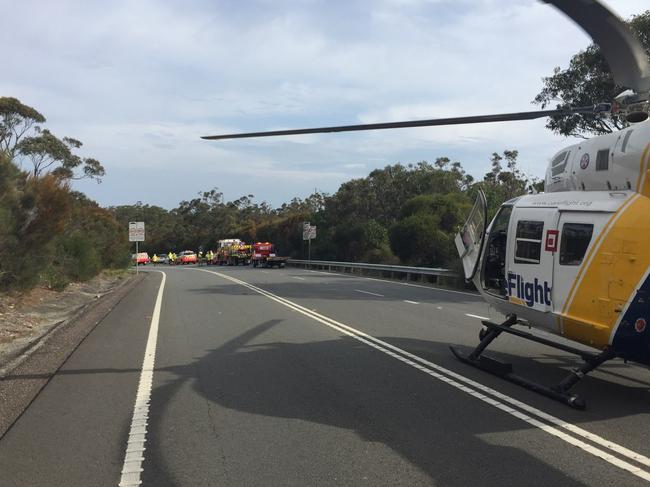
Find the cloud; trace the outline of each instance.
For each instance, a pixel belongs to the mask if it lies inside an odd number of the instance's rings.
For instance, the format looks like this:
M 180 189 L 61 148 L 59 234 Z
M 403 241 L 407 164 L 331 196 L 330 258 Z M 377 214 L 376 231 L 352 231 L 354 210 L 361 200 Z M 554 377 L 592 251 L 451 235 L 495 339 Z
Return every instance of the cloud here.
M 531 0 L 395 0 L 328 2 L 321 0 L 236 2 L 232 0 L 185 2 L 178 0 L 97 2 L 28 0 L 4 9 L 0 25 L 0 42 L 13 48 L 4 51 L 0 93 L 17 97 L 44 112 L 54 133 L 77 137 L 84 142 L 83 154 L 98 157 L 106 166 L 108 175 L 101 186 L 83 183 L 78 186 L 105 205 L 131 200 L 135 189 L 168 207 L 216 183 L 234 197 L 251 192 L 278 205 L 294 196 L 306 196 L 317 186 L 332 193 L 342 181 L 396 161 L 412 162 L 444 155 L 461 162 L 478 177 L 487 170 L 490 152 L 516 147 L 532 173 L 542 176 L 545 162 L 567 141 L 544 130 L 542 121 L 530 122 L 211 142 L 200 140 L 201 135 L 232 132 L 530 110 L 530 102 L 541 87 L 541 79 L 590 42 L 584 33 L 550 6 Z M 645 0 L 620 0 L 610 4 L 625 17 L 646 9 Z M 192 174 L 181 182 L 175 174 Z

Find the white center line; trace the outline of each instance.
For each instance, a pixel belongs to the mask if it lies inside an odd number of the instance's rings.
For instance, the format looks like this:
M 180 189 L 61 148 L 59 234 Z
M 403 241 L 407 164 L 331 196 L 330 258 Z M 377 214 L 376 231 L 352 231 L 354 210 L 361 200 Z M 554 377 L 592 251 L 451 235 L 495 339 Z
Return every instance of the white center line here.
M 289 276 L 295 279 L 301 280 L 305 280 L 305 278 L 296 276 Z
M 384 295 L 367 291 L 362 290 L 358 289 L 354 289 L 354 291 L 361 293 L 367 294 L 379 297 L 384 297 Z
M 475 381 L 372 336 L 350 326 L 318 313 L 309 310 L 293 302 L 244 281 L 214 271 L 195 269 L 214 274 L 222 278 L 239 284 L 267 297 L 272 300 L 372 347 L 437 379 L 533 426 L 551 435 L 646 481 L 650 481 L 650 472 L 610 454 L 605 450 L 609 450 L 645 466 L 650 466 L 650 458 L 588 431 Z M 562 431 L 563 429 L 598 445 L 605 449 L 600 449 Z
M 162 273 L 162 280 L 158 292 L 152 316 L 135 403 L 120 481 L 118 485 L 122 487 L 139 486 L 141 482 L 142 465 L 144 458 L 149 405 L 152 387 L 157 340 L 163 293 L 167 275 L 161 271 L 156 271 Z
M 413 304 L 415 305 L 420 304 L 419 302 L 408 300 L 404 300 L 405 303 Z
M 489 320 L 489 318 L 483 316 L 466 313 L 465 315 L 469 317 L 470 317 L 482 320 Z

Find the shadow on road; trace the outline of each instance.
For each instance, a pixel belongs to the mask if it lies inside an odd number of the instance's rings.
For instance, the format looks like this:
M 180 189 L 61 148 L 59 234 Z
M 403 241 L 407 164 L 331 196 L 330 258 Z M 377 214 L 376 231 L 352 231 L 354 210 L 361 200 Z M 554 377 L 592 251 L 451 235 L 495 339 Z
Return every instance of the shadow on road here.
M 542 460 L 517 447 L 508 444 L 511 433 L 521 441 L 521 435 L 546 435 L 522 423 L 513 429 L 513 420 L 510 416 L 486 410 L 489 406 L 406 365 L 397 363 L 375 350 L 350 337 L 301 344 L 260 341 L 261 336 L 279 324 L 282 320 L 270 320 L 253 327 L 220 347 L 209 351 L 192 364 L 164 369 L 177 377 L 153 391 L 151 429 L 163 435 L 164 409 L 188 380 L 194 391 L 210 402 L 229 409 L 264 416 L 294 419 L 353 431 L 366 442 L 380 442 L 420 469 L 438 485 L 495 485 L 510 477 L 514 484 L 525 481 L 527 485 L 547 485 L 551 482 L 566 485 L 579 484 Z M 591 421 L 647 412 L 647 387 L 629 387 L 593 377 L 585 381 L 582 392 L 598 405 L 588 412 L 573 412 L 558 404 L 558 409 L 571 416 L 574 422 Z M 387 338 L 392 343 L 410 352 L 429 358 L 448 356 L 447 344 L 416 340 Z M 547 375 L 552 366 L 536 363 L 531 373 Z M 471 369 L 466 375 L 480 380 L 482 373 Z M 522 358 L 500 354 L 500 358 L 520 362 Z M 152 458 L 153 463 L 164 466 L 164 459 Z M 155 481 L 174 476 L 168 472 Z M 460 363 L 454 371 L 465 373 Z M 559 448 L 571 448 L 559 442 Z

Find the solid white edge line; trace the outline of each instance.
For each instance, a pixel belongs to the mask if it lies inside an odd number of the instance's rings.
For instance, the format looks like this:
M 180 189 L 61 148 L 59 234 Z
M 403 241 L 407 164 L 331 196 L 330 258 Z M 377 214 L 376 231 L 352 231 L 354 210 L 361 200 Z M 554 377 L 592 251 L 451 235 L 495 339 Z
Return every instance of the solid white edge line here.
M 361 293 L 362 293 L 379 297 L 385 297 L 384 295 L 368 291 L 358 289 L 354 289 L 354 291 Z
M 560 431 L 552 426 L 543 423 L 484 394 L 488 394 L 519 408 L 529 413 L 612 451 L 646 466 L 650 466 L 650 458 L 558 418 L 473 380 L 452 371 L 349 326 L 310 310 L 277 295 L 235 278 L 209 270 L 195 269 L 210 273 L 244 286 L 294 310 L 358 340 L 453 386 L 544 431 L 645 480 L 650 482 L 650 473 Z M 462 382 L 476 389 L 471 389 L 460 382 Z
M 465 317 L 466 316 L 478 319 L 485 320 L 489 320 L 489 318 L 473 314 L 465 313 Z
M 120 480 L 119 487 L 128 487 L 140 485 L 146 438 L 146 429 L 149 411 L 149 405 L 153 381 L 153 376 L 158 332 L 164 286 L 166 281 L 166 274 L 162 271 L 154 271 L 162 273 L 162 280 L 158 291 L 152 316 L 135 402 L 126 450 Z

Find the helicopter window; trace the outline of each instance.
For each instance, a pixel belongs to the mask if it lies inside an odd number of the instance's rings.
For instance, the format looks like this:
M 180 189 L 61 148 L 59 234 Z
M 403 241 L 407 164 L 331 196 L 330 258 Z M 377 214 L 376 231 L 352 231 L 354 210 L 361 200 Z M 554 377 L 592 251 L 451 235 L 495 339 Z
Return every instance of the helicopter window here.
M 609 155 L 609 149 L 604 149 L 597 152 L 596 163 L 596 171 L 608 171 Z
M 580 265 L 583 259 L 592 237 L 593 231 L 593 224 L 577 223 L 565 223 L 562 228 L 562 235 L 560 249 L 560 265 Z
M 551 172 L 552 176 L 556 176 L 564 172 L 567 162 L 569 151 L 564 151 L 559 154 L 555 157 L 551 163 Z
M 517 223 L 515 255 L 514 263 L 536 264 L 540 263 L 541 246 L 544 223 L 541 221 L 526 221 L 522 220 Z

